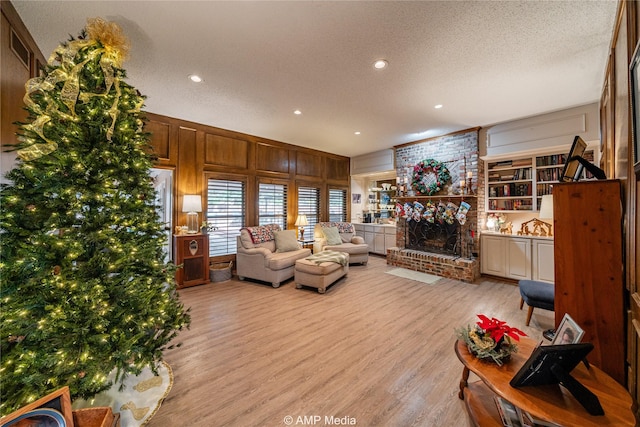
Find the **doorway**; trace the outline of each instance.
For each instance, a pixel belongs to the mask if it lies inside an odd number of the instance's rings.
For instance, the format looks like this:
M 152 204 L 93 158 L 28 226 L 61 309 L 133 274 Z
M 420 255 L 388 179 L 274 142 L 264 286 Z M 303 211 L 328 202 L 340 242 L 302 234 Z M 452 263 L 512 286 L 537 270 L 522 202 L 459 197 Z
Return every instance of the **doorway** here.
M 159 219 L 164 225 L 164 231 L 166 235 L 165 243 L 164 247 L 165 251 L 165 262 L 169 262 L 172 258 L 172 232 L 173 226 L 172 222 L 173 202 L 173 170 L 153 168 L 149 170 L 152 178 L 155 191 L 155 205 Z

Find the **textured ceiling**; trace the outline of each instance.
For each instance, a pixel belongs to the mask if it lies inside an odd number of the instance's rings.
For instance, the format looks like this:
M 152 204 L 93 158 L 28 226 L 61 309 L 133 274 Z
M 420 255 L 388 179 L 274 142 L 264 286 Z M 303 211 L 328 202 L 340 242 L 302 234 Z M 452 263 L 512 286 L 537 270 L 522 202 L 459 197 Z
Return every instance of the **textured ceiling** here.
M 11 1 L 46 57 L 70 34 L 76 36 L 90 17 L 99 17 L 119 23 L 133 44 L 130 59 L 124 64 L 129 82 L 147 96 L 146 111 L 348 156 L 353 156 L 459 130 L 502 122 L 599 101 L 615 14 L 617 1 L 412 1 L 390 2 L 354 1 L 241 2 L 187 1 Z M 382 57 L 390 63 L 383 71 L 373 70 L 372 63 Z M 196 85 L 186 78 L 195 72 L 205 80 Z M 295 117 L 293 110 L 300 109 L 304 114 Z

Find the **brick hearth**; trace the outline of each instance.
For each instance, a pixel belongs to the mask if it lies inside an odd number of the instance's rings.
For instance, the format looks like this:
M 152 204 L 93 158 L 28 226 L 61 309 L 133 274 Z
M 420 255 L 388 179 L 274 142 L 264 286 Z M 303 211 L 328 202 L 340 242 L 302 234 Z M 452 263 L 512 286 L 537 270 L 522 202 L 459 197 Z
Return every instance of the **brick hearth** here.
M 457 256 L 446 255 L 431 253 L 408 249 L 394 248 L 387 249 L 387 264 L 412 270 L 423 272 L 470 283 L 473 283 L 476 279 L 480 277 L 479 264 L 478 260 L 474 258 L 468 259 Z

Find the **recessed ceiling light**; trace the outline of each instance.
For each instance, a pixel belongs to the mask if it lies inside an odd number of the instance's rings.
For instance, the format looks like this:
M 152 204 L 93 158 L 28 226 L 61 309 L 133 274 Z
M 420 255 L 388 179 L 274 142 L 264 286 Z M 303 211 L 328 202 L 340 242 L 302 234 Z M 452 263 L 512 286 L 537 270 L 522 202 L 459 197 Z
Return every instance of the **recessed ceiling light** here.
M 197 83 L 202 82 L 202 78 L 200 76 L 193 74 L 188 76 L 190 80 Z
M 444 106 L 442 104 L 438 104 L 433 107 L 436 109 L 440 109 Z
M 299 110 L 294 110 L 294 114 L 296 115 L 300 115 L 303 113 Z
M 355 131 L 354 133 L 355 135 L 359 135 L 362 133 L 359 131 Z
M 387 61 L 383 59 L 380 59 L 374 62 L 374 68 L 379 69 L 384 69 L 388 64 L 388 62 Z

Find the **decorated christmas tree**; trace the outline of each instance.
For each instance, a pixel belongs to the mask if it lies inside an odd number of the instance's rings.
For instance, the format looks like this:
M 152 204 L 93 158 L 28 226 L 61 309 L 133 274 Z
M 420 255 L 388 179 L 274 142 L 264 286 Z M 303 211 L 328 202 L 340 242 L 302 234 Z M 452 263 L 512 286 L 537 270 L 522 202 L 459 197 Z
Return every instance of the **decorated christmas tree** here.
M 149 171 L 153 161 L 147 135 L 143 130 L 143 97 L 125 81 L 125 72 L 121 67 L 128 53 L 128 43 L 117 24 L 91 18 L 79 37 L 62 44 L 53 52 L 42 75 L 27 82 L 24 102 L 29 115 L 27 121 L 19 124 L 16 167 L 7 173 L 8 182 L 0 191 L 0 390 L 0 414 L 5 414 L 68 384 L 73 398 L 88 398 L 110 387 L 107 376 L 112 370 L 117 370 L 116 382 L 149 366 L 154 370 L 180 330 L 190 324 L 190 316 L 175 292 L 175 267 L 165 261 L 164 245 L 166 238 L 154 205 L 155 195 Z

